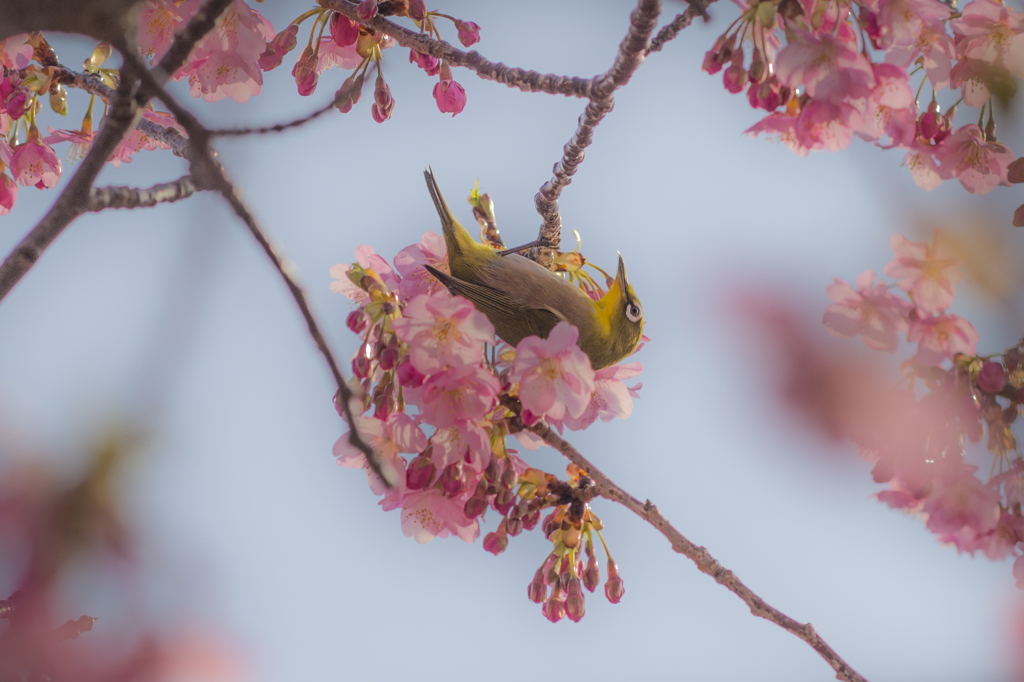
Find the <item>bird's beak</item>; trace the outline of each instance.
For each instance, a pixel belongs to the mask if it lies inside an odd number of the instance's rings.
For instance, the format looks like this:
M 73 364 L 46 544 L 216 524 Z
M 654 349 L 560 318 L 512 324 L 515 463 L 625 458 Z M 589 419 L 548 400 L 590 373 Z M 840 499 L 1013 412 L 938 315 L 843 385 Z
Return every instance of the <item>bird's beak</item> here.
M 625 266 L 621 255 L 619 253 L 617 274 L 616 278 L 619 284 L 623 296 L 625 297 L 627 293 L 627 285 Z

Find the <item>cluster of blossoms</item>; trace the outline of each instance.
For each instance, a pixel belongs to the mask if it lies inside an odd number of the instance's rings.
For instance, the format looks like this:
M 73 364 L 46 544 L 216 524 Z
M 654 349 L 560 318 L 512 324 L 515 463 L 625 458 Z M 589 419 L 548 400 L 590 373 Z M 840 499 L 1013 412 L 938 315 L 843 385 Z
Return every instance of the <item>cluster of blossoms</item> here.
M 1007 167 L 1014 158 L 1010 149 L 996 140 L 992 98 L 1006 100 L 1015 92 L 1014 77 L 1024 76 L 1024 14 L 993 0 L 971 0 L 959 11 L 939 0 L 738 0 L 743 12 L 706 55 L 703 69 L 712 74 L 722 70 L 725 88 L 734 94 L 745 90 L 751 106 L 771 112 L 746 132 L 754 135 L 765 133 L 801 155 L 818 150 L 836 151 L 848 147 L 854 134 L 881 146 L 906 150 L 904 161 L 917 184 L 927 190 L 956 177 L 969 192 L 985 194 L 1007 181 Z M 953 120 L 960 104 L 980 109 L 977 121 L 954 128 Z M 960 89 L 960 98 L 942 113 L 937 94 L 946 88 Z M 926 83 L 931 85 L 931 98 L 921 111 L 920 96 Z
M 359 99 L 370 65 L 377 71 L 371 115 L 380 123 L 391 117 L 395 102 L 382 70 L 382 51 L 394 44 L 392 39 L 328 9 L 316 8 L 303 13 L 278 34 L 269 20 L 240 0 L 235 0 L 217 21 L 214 29 L 196 44 L 182 68 L 173 75 L 174 80 L 188 80 L 192 96 L 212 103 L 228 97 L 242 104 L 262 91 L 263 73 L 281 65 L 286 54 L 297 46 L 300 25 L 308 19 L 313 19 L 308 41 L 291 71 L 301 96 L 314 93 L 320 74 L 334 67 L 353 70 L 336 94 L 335 105 L 343 113 L 350 111 Z M 68 115 L 66 86 L 74 80 L 62 66 L 54 51 L 41 34 L 20 35 L 0 41 L 0 216 L 11 212 L 20 186 L 55 187 L 62 173 L 62 162 L 51 145 L 70 142 L 67 159 L 73 163 L 87 154 L 99 126 L 93 123 L 95 96 L 90 101 L 79 128 L 73 130 L 48 128 L 49 136 L 42 136 L 37 121 L 45 96 L 55 114 Z M 155 65 L 172 45 L 176 33 L 202 8 L 203 0 L 144 0 L 139 6 L 136 42 L 142 56 Z M 426 9 L 423 0 L 364 0 L 359 6 L 359 16 L 366 21 L 378 15 L 410 17 L 421 31 L 439 40 L 438 19 L 451 20 L 463 45 L 470 46 L 479 41 L 479 25 Z M 454 115 L 463 111 L 467 100 L 463 87 L 454 80 L 448 62 L 411 50 L 408 60 L 439 79 L 432 92 L 439 111 Z M 108 159 L 115 166 L 130 162 L 133 154 L 143 150 L 166 149 L 169 145 L 134 128 Z M 118 70 L 102 67 L 111 53 L 110 45 L 100 44 L 83 66 L 110 87 L 116 87 Z M 148 109 L 143 116 L 165 128 L 185 132 L 169 114 Z
M 870 397 L 871 408 L 848 410 L 842 433 L 858 443 L 862 456 L 874 463 L 872 474 L 876 482 L 889 484 L 877 497 L 890 506 L 920 515 L 942 542 L 954 544 L 960 552 L 981 552 L 995 560 L 1018 555 L 1014 568 L 1018 586 L 1024 588 L 1024 459 L 1019 456 L 1012 428 L 1024 402 L 1024 341 L 998 355 L 977 356 L 978 333 L 968 321 L 946 312 L 953 302 L 954 284 L 960 277 L 957 259 L 944 251 L 940 242 L 917 243 L 895 234 L 891 241 L 896 258 L 884 269 L 907 298 L 896 295 L 870 271 L 859 276 L 856 288 L 839 279 L 826 292 L 836 303 L 827 307 L 823 322 L 836 335 L 851 337 L 859 334 L 870 349 L 894 352 L 903 333 L 908 342 L 917 344 L 917 353 L 902 365 L 906 386 Z M 994 456 L 988 482 L 981 481 L 964 443 L 980 443 L 987 431 L 986 447 Z
M 258 62 L 259 68 L 268 71 L 280 65 L 285 55 L 297 47 L 299 26 L 308 19 L 313 19 L 308 41 L 295 63 L 292 72 L 300 95 L 307 96 L 316 90 L 319 75 L 329 68 L 339 66 L 353 71 L 336 94 L 336 106 L 343 113 L 350 111 L 359 99 L 370 64 L 377 68 L 371 113 L 375 121 L 382 122 L 391 117 L 395 102 L 382 70 L 382 50 L 394 44 L 389 37 L 357 23 L 342 14 L 321 8 L 315 8 L 303 13 L 268 43 Z M 435 21 L 441 17 L 454 23 L 460 43 L 468 47 L 479 41 L 479 26 L 473 22 L 466 22 L 435 11 L 427 11 L 423 0 L 362 0 L 357 9 L 359 18 L 367 22 L 377 16 L 407 17 L 413 20 L 420 31 L 441 40 Z M 441 113 L 459 114 L 467 104 L 465 90 L 453 79 L 449 63 L 410 49 L 409 61 L 423 69 L 429 76 L 440 76 L 432 94 Z
M 465 298 L 451 296 L 423 265 L 449 272 L 444 242 L 436 233 L 426 233 L 421 243 L 405 248 L 394 258 L 394 269 L 367 245 L 356 250 L 357 263 L 332 267 L 332 290 L 347 296 L 358 306 L 347 318 L 347 327 L 363 341 L 351 362 L 356 428 L 378 455 L 390 488 L 368 467 L 365 456 L 342 435 L 333 448 L 340 465 L 367 469 L 369 484 L 384 510 L 401 509 L 402 532 L 422 543 L 451 534 L 472 543 L 489 508 L 501 517 L 496 530 L 485 535 L 483 547 L 496 555 L 506 549 L 510 538 L 540 525 L 553 547 L 528 589 L 529 598 L 543 605 L 543 614 L 554 622 L 566 616 L 577 622 L 584 614 L 583 586 L 593 591 L 601 580 L 592 537 L 604 528 L 587 504 L 593 495 L 592 480 L 570 464 L 567 481 L 531 467 L 506 445 L 506 437 L 513 434 L 526 449 L 537 449 L 543 442 L 526 428 L 543 420 L 557 429 L 584 429 L 599 419 L 628 418 L 638 387 L 628 388 L 623 381 L 641 373 L 640 363 L 616 365 L 594 372 L 587 356 L 577 347 L 578 329 L 562 321 L 546 339 L 527 337 L 514 348 L 496 339 L 492 323 Z M 606 596 L 614 603 L 622 597 L 623 585 L 611 556 L 607 555 Z

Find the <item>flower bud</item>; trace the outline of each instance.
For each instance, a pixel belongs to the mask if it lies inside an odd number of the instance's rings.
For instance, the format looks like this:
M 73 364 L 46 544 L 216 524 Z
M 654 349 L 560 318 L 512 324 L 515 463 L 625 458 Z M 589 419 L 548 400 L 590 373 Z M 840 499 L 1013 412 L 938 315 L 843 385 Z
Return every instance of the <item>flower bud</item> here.
M 495 555 L 502 553 L 508 547 L 508 539 L 506 535 L 495 532 L 487 533 L 483 542 L 483 549 Z
M 736 34 L 734 33 L 725 40 L 719 51 L 719 63 L 723 65 L 731 60 L 733 55 L 733 51 L 736 41 Z
M 606 597 L 610 603 L 615 604 L 619 602 L 624 594 L 624 581 L 619 577 L 612 578 L 610 576 L 605 585 L 605 593 Z
M 440 69 L 440 61 L 432 55 L 420 53 L 411 48 L 409 56 L 409 61 L 422 69 L 430 76 L 437 75 Z
M 1003 356 L 1003 362 L 1008 372 L 1014 372 L 1018 367 L 1020 363 L 1020 352 L 1017 348 L 1013 348 L 1006 351 Z
M 563 532 L 562 541 L 565 546 L 569 549 L 574 549 L 579 546 L 581 537 L 581 530 L 574 526 Z
M 561 595 L 557 595 L 553 592 L 551 597 L 545 602 L 542 608 L 542 613 L 547 619 L 553 623 L 557 622 L 566 616 L 566 611 L 565 602 L 561 599 Z
M 56 113 L 63 116 L 67 114 L 67 90 L 60 84 L 58 84 L 50 90 L 49 102 L 52 110 Z
M 1010 183 L 1020 183 L 1024 182 L 1024 157 L 1018 158 L 1007 166 L 1007 178 Z
M 299 26 L 296 24 L 292 24 L 276 35 L 274 39 L 266 46 L 265 50 L 259 58 L 258 63 L 259 68 L 263 71 L 268 71 L 278 67 L 282 62 L 285 55 L 297 46 L 297 37 Z
M 379 362 L 381 369 L 387 371 L 393 369 L 397 364 L 399 356 L 399 352 L 397 347 L 393 347 L 389 345 L 380 353 Z
M 929 107 L 926 111 L 922 113 L 918 120 L 918 133 L 920 137 L 929 140 L 933 140 L 941 131 L 943 118 L 933 107 Z
M 387 120 L 391 117 L 394 106 L 394 101 L 389 87 L 379 73 L 375 83 L 374 100 L 374 104 L 371 109 L 372 116 L 376 122 L 381 123 Z
M 508 534 L 513 537 L 519 535 L 523 529 L 523 522 L 521 518 L 515 518 L 509 517 L 507 522 Z
M 988 393 L 996 394 L 1003 390 L 1007 382 L 1007 375 L 1000 363 L 992 361 L 986 361 L 982 367 L 978 375 L 977 381 L 979 388 Z
M 496 494 L 492 506 L 497 512 L 503 516 L 506 514 L 514 501 L 516 495 L 510 490 L 500 488 Z
M 316 57 L 311 47 L 306 47 L 293 68 L 292 74 L 297 85 L 298 93 L 302 96 L 310 96 L 315 90 L 317 85 L 318 77 L 316 70 Z
M 508 464 L 502 473 L 500 481 L 501 486 L 507 489 L 512 489 L 515 485 L 518 479 L 518 475 L 510 464 Z
M 367 320 L 362 310 L 355 310 L 350 312 L 346 319 L 346 325 L 354 334 L 359 334 L 367 328 Z
M 600 571 L 599 566 L 595 558 L 592 555 L 588 560 L 585 570 L 583 572 L 583 584 L 589 592 L 594 592 L 600 581 Z
M 533 602 L 539 604 L 545 601 L 547 589 L 544 579 L 544 566 L 537 570 L 533 579 L 528 586 L 528 598 Z
M 485 498 L 474 495 L 466 501 L 463 512 L 468 519 L 472 520 L 481 515 L 486 508 L 487 504 Z
M 460 42 L 466 47 L 469 47 L 480 41 L 480 28 L 475 22 L 465 22 L 456 20 L 455 24 Z
M 715 74 L 721 70 L 723 64 L 720 58 L 720 53 L 716 50 L 709 50 L 705 55 L 702 66 L 702 70 L 711 75 Z
M 574 622 L 579 622 L 585 614 L 585 598 L 578 578 L 574 577 L 569 582 L 566 601 L 566 612 L 569 618 Z
M 749 78 L 752 82 L 756 82 L 760 83 L 767 75 L 767 69 L 760 49 L 756 45 L 753 51 L 751 64 L 748 72 Z M 764 4 L 771 4 L 769 3 L 761 3 Z
M 364 379 L 368 377 L 371 369 L 371 361 L 364 353 L 360 352 L 352 361 L 352 370 L 354 375 L 360 379 Z
M 345 16 L 338 13 L 334 13 L 330 20 L 329 26 L 330 34 L 334 43 L 339 46 L 349 46 L 355 44 L 359 36 L 359 26 Z
M 524 529 L 528 531 L 533 530 L 537 525 L 541 516 L 541 509 L 537 509 L 530 512 L 522 517 L 523 525 Z
M 731 64 L 725 71 L 723 75 L 723 83 L 727 91 L 733 94 L 737 93 L 744 89 L 748 81 L 748 75 L 746 70 L 742 66 L 735 64 Z
M 456 495 L 465 488 L 464 471 L 461 461 L 446 467 L 442 472 L 440 479 L 443 489 L 451 496 Z
M 415 368 L 409 360 L 397 366 L 396 371 L 396 375 L 401 386 L 408 388 L 419 388 L 424 384 L 426 377 Z
M 408 0 L 407 15 L 416 22 L 421 22 L 425 19 L 427 12 L 424 0 Z
M 368 21 L 374 18 L 378 13 L 378 4 L 377 0 L 362 0 L 357 8 L 357 15 L 364 21 Z
M 409 490 L 418 490 L 426 488 L 432 481 L 434 477 L 436 469 L 428 454 L 424 452 L 411 460 L 406 471 L 406 485 Z

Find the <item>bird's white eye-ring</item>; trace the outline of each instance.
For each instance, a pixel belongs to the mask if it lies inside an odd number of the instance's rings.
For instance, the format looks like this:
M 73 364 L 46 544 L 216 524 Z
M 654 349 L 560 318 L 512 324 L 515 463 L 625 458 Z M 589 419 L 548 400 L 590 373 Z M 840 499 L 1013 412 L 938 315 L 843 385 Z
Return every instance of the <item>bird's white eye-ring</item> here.
M 625 311 L 628 320 L 635 323 L 641 319 L 642 315 L 642 310 L 638 303 L 628 302 Z

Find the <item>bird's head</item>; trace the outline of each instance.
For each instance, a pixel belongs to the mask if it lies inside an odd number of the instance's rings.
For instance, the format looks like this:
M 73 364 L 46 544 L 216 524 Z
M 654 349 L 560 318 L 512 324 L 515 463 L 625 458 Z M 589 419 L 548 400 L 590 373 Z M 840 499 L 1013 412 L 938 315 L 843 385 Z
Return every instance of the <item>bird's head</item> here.
M 617 273 L 607 292 L 597 304 L 602 322 L 610 337 L 608 341 L 615 355 L 620 359 L 631 353 L 640 341 L 644 324 L 642 305 L 627 280 L 624 262 L 620 254 L 618 261 Z

